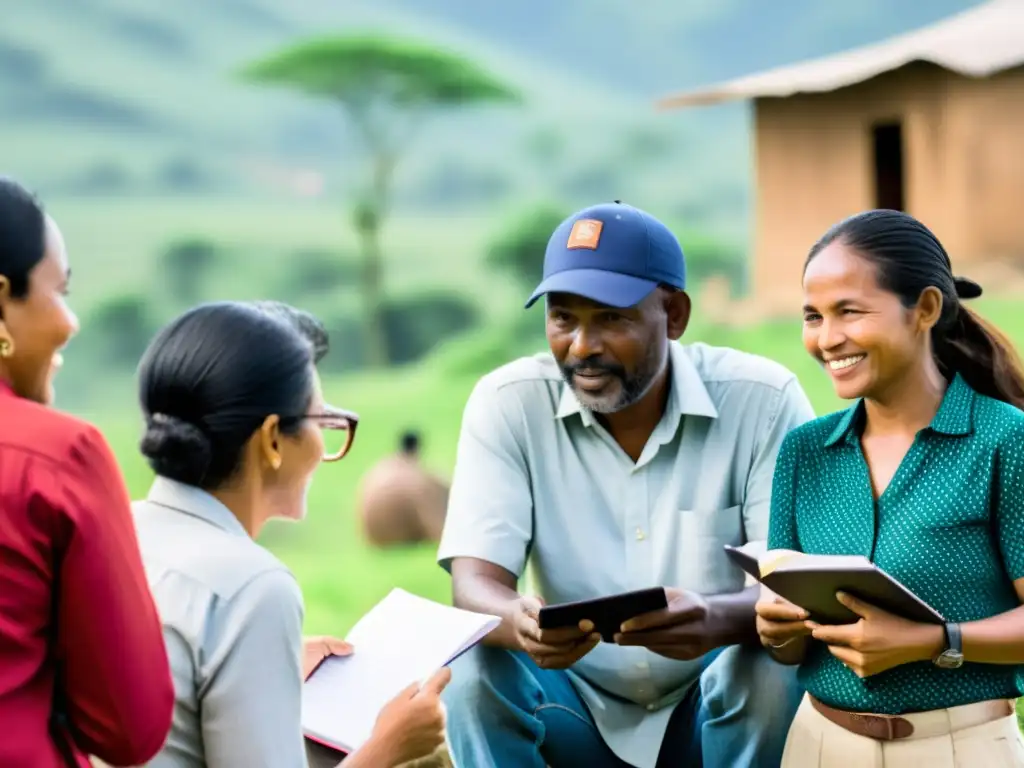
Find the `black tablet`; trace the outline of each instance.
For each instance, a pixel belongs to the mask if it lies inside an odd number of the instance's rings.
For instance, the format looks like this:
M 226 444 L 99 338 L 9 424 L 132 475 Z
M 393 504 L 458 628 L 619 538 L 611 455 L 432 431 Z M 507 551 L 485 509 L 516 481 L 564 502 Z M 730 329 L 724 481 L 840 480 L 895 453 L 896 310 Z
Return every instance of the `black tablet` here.
M 614 635 L 618 633 L 623 622 L 642 614 L 667 608 L 667 600 L 664 588 L 656 587 L 593 599 L 547 606 L 540 609 L 539 616 L 539 625 L 541 629 L 552 629 L 578 626 L 580 621 L 587 620 L 593 622 L 597 631 L 605 642 L 613 642 Z

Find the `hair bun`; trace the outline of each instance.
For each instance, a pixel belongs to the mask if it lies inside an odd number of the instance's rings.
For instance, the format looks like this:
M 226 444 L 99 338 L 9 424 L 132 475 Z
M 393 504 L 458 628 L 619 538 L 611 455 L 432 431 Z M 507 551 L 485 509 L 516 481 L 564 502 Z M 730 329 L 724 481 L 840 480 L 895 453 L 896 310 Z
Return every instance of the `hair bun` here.
M 983 289 L 979 284 L 968 278 L 962 277 L 954 277 L 954 284 L 957 296 L 961 299 L 968 300 L 980 297 L 983 293 Z
M 209 438 L 199 427 L 178 417 L 155 412 L 147 420 L 147 427 L 140 443 L 140 452 L 148 458 L 153 469 L 159 475 L 170 476 L 190 485 L 201 487 L 209 467 L 212 456 L 212 448 Z

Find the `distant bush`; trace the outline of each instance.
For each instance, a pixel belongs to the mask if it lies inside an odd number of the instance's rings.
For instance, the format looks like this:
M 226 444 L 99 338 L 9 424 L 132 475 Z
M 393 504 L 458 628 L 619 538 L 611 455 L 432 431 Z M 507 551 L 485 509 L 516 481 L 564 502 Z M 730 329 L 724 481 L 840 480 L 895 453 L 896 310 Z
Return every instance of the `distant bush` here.
M 171 242 L 164 250 L 159 259 L 160 276 L 167 291 L 174 302 L 180 305 L 190 305 L 199 301 L 213 269 L 223 257 L 220 247 L 211 241 L 198 237 L 192 237 Z
M 347 373 L 360 369 L 365 365 L 366 357 L 364 345 L 365 335 L 360 317 L 343 315 L 331 318 L 322 318 L 329 335 L 330 351 L 318 366 L 321 371 L 327 373 Z
M 359 285 L 360 267 L 355 260 L 333 251 L 317 250 L 301 250 L 288 255 L 285 261 L 283 282 L 288 298 L 300 301 L 309 296 L 333 293 L 342 288 Z
M 532 289 L 542 274 L 544 255 L 551 234 L 570 212 L 555 203 L 542 203 L 531 209 L 516 214 L 504 224 L 488 249 L 487 263 L 494 268 L 505 271 L 521 284 Z
M 82 347 L 82 355 L 107 370 L 134 370 L 142 356 L 150 340 L 157 330 L 157 324 L 149 312 L 147 298 L 136 294 L 129 294 L 107 300 L 98 306 L 82 324 L 82 331 L 76 343 Z
M 744 249 L 738 244 L 730 242 L 720 237 L 691 230 L 678 235 L 686 257 L 687 275 L 688 283 L 696 284 L 713 277 L 724 277 L 728 282 L 733 296 L 744 293 L 746 286 L 748 260 Z
M 490 325 L 474 333 L 443 343 L 431 358 L 431 363 L 446 376 L 457 378 L 468 376 L 478 377 L 519 357 L 544 351 L 548 349 L 543 330 L 543 318 L 534 313 L 523 313 L 519 321 L 509 324 Z
M 480 312 L 475 303 L 460 294 L 444 291 L 435 291 L 405 297 L 391 298 L 385 302 L 382 311 L 388 351 L 389 364 L 398 365 L 416 362 L 431 353 L 436 347 L 477 328 L 480 321 Z M 346 373 L 365 368 L 369 365 L 363 319 L 361 314 L 341 314 L 336 316 L 321 315 L 330 337 L 330 351 L 318 367 L 325 373 Z
M 440 342 L 477 327 L 480 320 L 479 307 L 467 297 L 454 292 L 440 290 L 402 298 L 393 298 L 386 300 L 383 306 L 383 320 L 387 341 L 389 362 L 396 364 L 410 363 L 421 358 L 431 351 Z

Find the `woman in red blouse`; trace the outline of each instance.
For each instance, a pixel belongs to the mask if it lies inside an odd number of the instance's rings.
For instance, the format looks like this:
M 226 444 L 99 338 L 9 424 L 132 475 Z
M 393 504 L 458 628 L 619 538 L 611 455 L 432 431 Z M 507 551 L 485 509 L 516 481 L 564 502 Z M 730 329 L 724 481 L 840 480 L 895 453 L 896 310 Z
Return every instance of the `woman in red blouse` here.
M 127 492 L 108 444 L 94 427 L 49 408 L 53 396 L 52 379 L 60 364 L 60 351 L 77 329 L 77 320 L 65 303 L 70 272 L 60 230 L 31 195 L 12 180 L 0 178 L 0 766 L 7 768 L 86 768 L 91 754 L 116 767 L 144 763 L 160 750 L 170 729 L 174 694 L 159 618 L 147 586 L 133 524 Z

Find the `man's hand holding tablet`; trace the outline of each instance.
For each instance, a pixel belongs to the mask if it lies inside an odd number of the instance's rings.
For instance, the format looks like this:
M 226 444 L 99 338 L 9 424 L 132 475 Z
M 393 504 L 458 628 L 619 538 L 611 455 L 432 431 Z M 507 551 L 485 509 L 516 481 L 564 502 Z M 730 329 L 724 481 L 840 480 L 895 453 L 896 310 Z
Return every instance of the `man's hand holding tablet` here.
M 578 638 L 594 635 L 588 641 L 591 645 L 575 658 L 580 658 L 600 641 L 615 642 L 615 636 L 621 629 L 622 624 L 630 619 L 661 610 L 668 606 L 664 588 L 650 588 L 642 590 L 593 599 L 541 607 L 537 615 L 538 629 L 550 638 L 555 632 L 560 640 L 569 632 Z
M 624 622 L 614 639 L 617 644 L 625 646 L 640 646 L 665 657 L 680 660 L 691 660 L 699 657 L 721 644 L 717 619 L 708 600 L 696 593 L 676 588 L 665 588 L 667 604 L 664 608 L 633 617 Z
M 720 645 L 738 641 L 730 608 L 732 603 L 742 603 L 746 598 L 744 594 L 726 596 L 722 606 L 688 590 L 656 587 L 589 600 L 546 606 L 537 598 L 523 598 L 516 623 L 521 647 L 543 668 L 564 669 L 579 660 L 602 640 L 624 646 L 639 646 L 668 658 L 683 660 L 696 659 Z
M 566 669 L 574 664 L 596 646 L 602 637 L 594 631 L 594 622 L 580 618 L 556 627 L 541 628 L 541 615 L 546 610 L 541 599 L 536 597 L 522 597 L 519 602 L 519 610 L 515 613 L 513 626 L 519 646 L 541 669 Z

